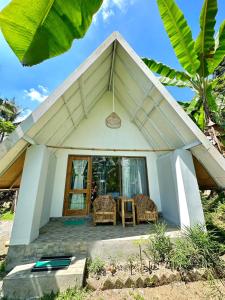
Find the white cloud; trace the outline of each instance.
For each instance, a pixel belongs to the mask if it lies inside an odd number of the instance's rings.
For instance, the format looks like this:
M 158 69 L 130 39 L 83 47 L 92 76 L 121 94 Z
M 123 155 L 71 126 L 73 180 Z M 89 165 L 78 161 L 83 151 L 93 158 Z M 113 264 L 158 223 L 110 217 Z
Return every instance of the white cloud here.
M 32 110 L 30 109 L 24 109 L 21 113 L 16 119 L 15 121 L 19 123 L 26 119 L 32 112 Z
M 42 102 L 48 97 L 48 92 L 49 92 L 47 88 L 41 85 L 40 86 L 39 84 L 37 89 L 33 88 L 31 88 L 28 90 L 24 90 L 25 96 L 31 100 L 31 101 L 35 101 Z
M 102 11 L 102 17 L 105 22 L 109 17 L 114 15 L 114 11 L 110 9 L 111 10 L 106 10 Z
M 39 89 L 41 89 L 43 93 L 48 94 L 49 92 L 47 88 L 41 85 L 38 85 Z
M 110 17 L 115 15 L 115 11 L 116 9 L 122 12 L 122 13 L 126 13 L 128 6 L 134 4 L 134 2 L 137 0 L 104 0 L 104 1 L 101 8 L 97 14 L 94 17 L 93 21 L 95 24 L 99 16 L 100 17 L 102 18 L 104 22 L 108 21 L 108 20 Z

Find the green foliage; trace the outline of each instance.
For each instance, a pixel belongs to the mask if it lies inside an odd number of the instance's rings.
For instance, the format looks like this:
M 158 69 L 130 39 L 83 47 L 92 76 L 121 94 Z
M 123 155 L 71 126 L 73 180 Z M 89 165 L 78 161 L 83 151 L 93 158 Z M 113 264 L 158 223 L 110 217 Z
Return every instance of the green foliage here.
M 158 73 L 159 74 L 165 78 L 181 80 L 183 81 L 187 81 L 191 78 L 184 72 L 181 72 L 174 69 L 162 63 L 158 62 L 154 61 L 156 60 L 145 58 L 143 58 L 143 60 L 148 67 L 154 72 Z
M 223 60 L 225 55 L 225 20 L 224 20 L 221 25 L 219 31 L 218 35 L 217 33 L 216 44 L 216 49 L 212 58 L 210 59 L 208 59 L 209 69 L 209 73 L 213 73 L 218 66 Z
M 214 39 L 215 30 L 216 16 L 218 8 L 217 5 L 217 0 L 204 0 L 200 18 L 200 32 L 195 42 L 193 41 L 191 31 L 183 14 L 174 0 L 157 0 L 159 10 L 164 26 L 169 37 L 175 53 L 184 71 L 178 71 L 163 64 L 147 58 L 143 59 L 146 64 L 152 71 L 157 73 L 161 76 L 160 80 L 165 86 L 189 87 L 195 92 L 195 96 L 189 107 L 181 105 L 197 125 L 204 131 L 211 120 L 221 126 L 221 120 L 224 119 L 220 102 L 225 102 L 220 99 L 219 89 L 212 85 L 217 85 L 216 81 L 212 78 L 212 74 L 225 57 L 225 19 L 221 24 L 219 32 Z M 218 141 L 222 141 L 213 134 L 213 139 L 219 150 L 222 150 Z M 224 86 L 224 80 L 221 84 Z
M 145 298 L 138 292 L 131 292 L 129 293 L 131 297 L 135 300 L 145 300 Z
M 14 99 L 11 100 L 7 99 L 1 99 L 0 97 L 0 142 L 2 142 L 5 136 L 9 134 L 14 131 L 14 130 L 18 124 L 16 121 L 17 118 L 21 112 L 20 108 L 17 106 Z
M 185 70 L 190 74 L 195 75 L 200 63 L 194 50 L 194 42 L 192 36 L 191 30 L 187 23 L 182 12 L 173 0 L 157 0 L 158 6 L 163 23 L 167 33 L 170 39 L 170 41 L 174 49 L 176 55 L 180 63 Z
M 203 193 L 202 196 L 202 201 L 205 218 L 207 229 L 214 232 L 214 236 L 218 242 L 220 242 L 223 248 L 223 252 L 225 253 L 225 196 L 224 192 L 217 193 L 215 192 L 207 196 L 206 197 Z
M 220 248 L 219 244 L 215 240 L 215 238 L 213 238 L 213 233 L 211 232 L 206 231 L 205 227 L 201 225 L 197 225 L 192 227 L 187 227 L 184 232 L 184 236 L 188 243 L 192 244 L 197 254 L 196 257 L 196 262 L 198 266 L 209 268 L 216 268 L 220 263 L 221 248 Z
M 5 261 L 0 261 L 0 273 L 4 273 L 5 271 Z
M 14 218 L 14 214 L 9 211 L 1 215 L 0 216 L 0 220 L 3 221 L 12 221 Z
M 207 58 L 210 58 L 212 54 L 214 51 L 215 46 L 214 33 L 215 33 L 214 28 L 216 23 L 216 19 L 215 19 L 217 12 L 217 0 L 205 0 L 203 6 L 200 17 L 200 26 L 201 30 L 197 39 L 195 43 L 195 50 L 198 55 L 200 62 L 201 60 L 201 65 L 199 71 L 199 72 L 203 78 L 207 77 L 209 74 L 207 63 Z
M 13 132 L 16 127 L 11 121 L 6 121 L 2 119 L 0 119 L 0 132 L 4 132 L 8 134 L 12 132 Z
M 88 262 L 88 271 L 93 274 L 99 274 L 104 271 L 105 265 L 105 263 L 101 258 L 97 257 L 92 260 Z
M 189 242 L 186 239 L 182 238 L 178 238 L 180 239 L 176 239 L 173 245 L 173 248 L 170 253 L 169 258 L 169 263 L 172 269 L 183 270 L 187 270 L 192 269 L 195 264 L 195 258 L 197 254 L 197 250 L 194 248 L 193 244 Z
M 49 295 L 45 295 L 45 296 L 40 299 L 42 300 L 72 300 L 70 299 L 77 300 L 85 300 L 87 298 L 88 294 L 87 290 L 85 289 L 80 289 L 74 288 L 76 289 L 69 289 L 65 292 L 63 293 L 59 293 L 55 294 L 53 293 Z
M 84 1 L 76 0 L 38 0 L 13 0 L 0 12 L 0 23 L 1 29 L 5 38 L 12 49 L 23 65 L 31 66 L 39 63 L 47 59 L 58 55 L 68 50 L 71 46 L 74 39 L 82 38 L 88 29 L 91 23 L 93 15 L 97 12 L 104 0 L 82 0 Z
M 172 244 L 170 239 L 166 234 L 166 229 L 167 227 L 165 223 L 158 223 L 154 225 L 154 236 L 150 236 L 149 240 L 149 244 L 147 250 L 148 254 L 150 254 L 154 263 L 167 262 L 170 252 L 172 249 Z

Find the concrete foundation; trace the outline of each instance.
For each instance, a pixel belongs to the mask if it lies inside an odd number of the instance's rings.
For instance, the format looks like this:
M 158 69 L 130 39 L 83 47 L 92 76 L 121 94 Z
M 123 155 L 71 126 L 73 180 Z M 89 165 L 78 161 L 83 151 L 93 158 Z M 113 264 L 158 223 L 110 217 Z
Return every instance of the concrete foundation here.
M 73 258 L 69 268 L 55 271 L 30 272 L 34 264 L 20 265 L 16 267 L 4 278 L 3 283 L 3 295 L 8 299 L 16 299 L 20 300 L 25 299 L 37 299 L 47 294 L 60 292 L 64 292 L 69 288 L 75 288 L 73 287 L 81 288 L 83 285 L 84 275 L 86 262 L 86 258 L 78 259 L 74 257 Z

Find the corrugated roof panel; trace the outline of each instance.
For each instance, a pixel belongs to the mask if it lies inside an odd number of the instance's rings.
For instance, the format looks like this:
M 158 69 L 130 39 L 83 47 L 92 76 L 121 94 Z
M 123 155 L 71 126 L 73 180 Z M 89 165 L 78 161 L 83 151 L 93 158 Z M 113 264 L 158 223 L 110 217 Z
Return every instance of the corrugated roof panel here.
M 65 104 L 47 123 L 43 128 L 34 138 L 35 142 L 39 144 L 46 144 L 51 137 L 55 133 L 57 133 L 59 129 L 69 117 L 68 111 L 66 107 L 65 108 Z
M 74 110 L 76 110 L 81 104 L 81 97 L 80 90 L 78 90 L 70 99 L 67 103 L 66 101 L 66 104 L 71 114 L 72 112 L 73 114 Z
M 78 82 L 74 82 L 68 90 L 64 92 L 66 93 L 63 94 L 64 99 L 67 104 L 68 100 L 69 102 L 72 96 L 73 98 L 78 92 L 79 94 L 79 86 Z
M 112 57 L 112 51 L 113 47 L 111 44 L 102 54 L 92 65 L 82 76 L 84 81 L 85 81 L 90 77 L 94 76 L 96 71 L 98 71 L 100 65 L 106 61 L 108 61 L 110 64 Z
M 119 45 L 118 44 L 117 50 L 117 54 L 116 61 L 118 60 L 126 68 L 126 72 L 130 74 L 130 75 L 139 87 L 143 92 L 143 94 L 148 94 L 153 85 L 145 75 L 136 63 L 132 60 L 130 56 L 128 56 L 126 51 Z
M 176 133 L 176 131 L 175 130 L 171 130 L 169 121 L 156 107 L 151 113 L 149 117 L 163 134 L 165 138 L 169 143 L 172 149 L 173 148 L 179 148 L 183 146 L 184 146 L 184 143 L 183 142 Z

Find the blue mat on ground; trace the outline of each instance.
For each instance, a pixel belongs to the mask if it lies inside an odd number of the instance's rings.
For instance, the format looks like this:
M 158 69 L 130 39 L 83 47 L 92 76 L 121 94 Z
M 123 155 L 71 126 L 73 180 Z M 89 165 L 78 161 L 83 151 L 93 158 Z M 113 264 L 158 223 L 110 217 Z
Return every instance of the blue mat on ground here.
M 83 225 L 88 222 L 88 220 L 84 218 L 80 219 L 65 220 L 63 223 L 64 223 L 64 225 L 68 226 L 72 226 Z

